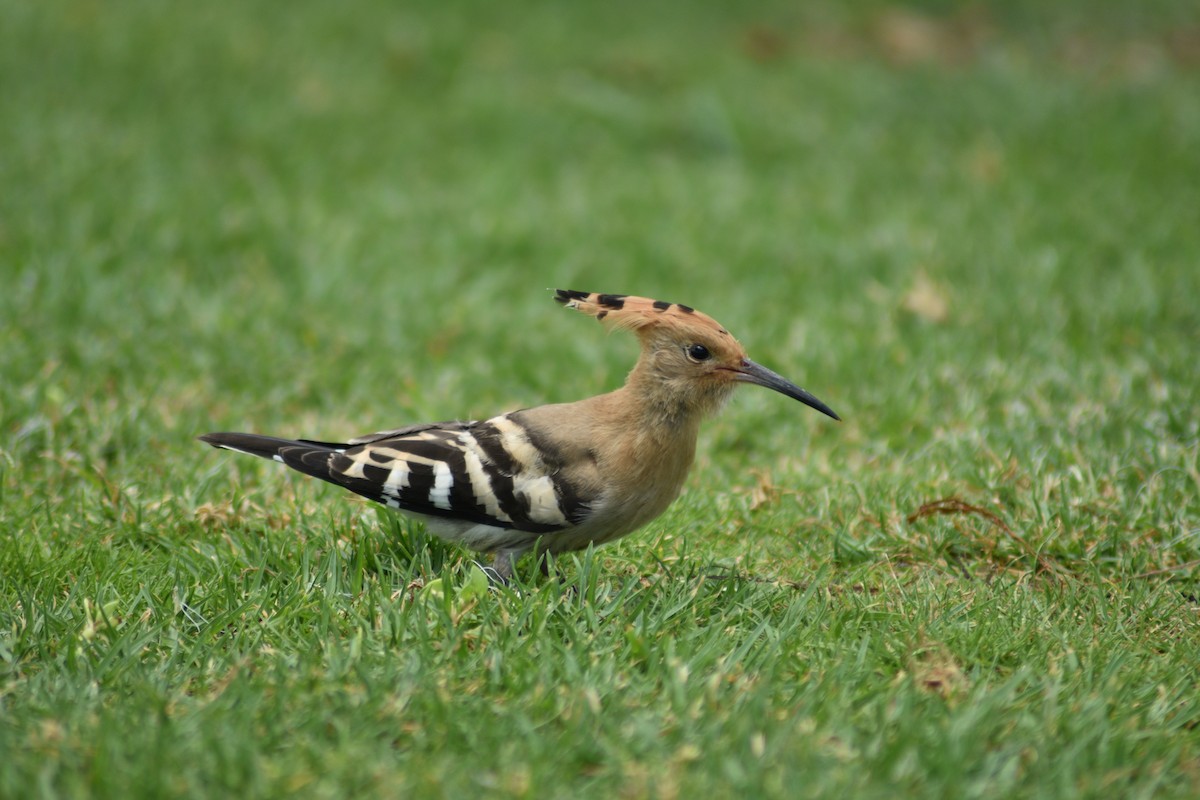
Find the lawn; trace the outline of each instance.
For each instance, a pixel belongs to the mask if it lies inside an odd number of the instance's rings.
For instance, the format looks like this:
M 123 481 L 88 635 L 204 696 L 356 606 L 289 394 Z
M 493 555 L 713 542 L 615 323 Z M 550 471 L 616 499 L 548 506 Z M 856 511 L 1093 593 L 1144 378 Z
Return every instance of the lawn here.
M 678 3 L 502 4 L 0 0 L 0 716 L 0 797 L 1196 797 L 1200 792 L 1200 32 L 1191 2 Z M 720 319 L 758 360 L 809 389 L 845 418 L 838 424 L 777 394 L 747 387 L 704 431 L 686 492 L 663 517 L 620 543 L 560 561 L 557 580 L 525 561 L 509 587 L 481 587 L 471 556 L 334 487 L 196 442 L 208 430 L 240 430 L 332 440 L 415 422 L 473 417 L 615 389 L 637 355 L 634 340 L 558 308 L 548 287 L 637 294 L 690 304 Z

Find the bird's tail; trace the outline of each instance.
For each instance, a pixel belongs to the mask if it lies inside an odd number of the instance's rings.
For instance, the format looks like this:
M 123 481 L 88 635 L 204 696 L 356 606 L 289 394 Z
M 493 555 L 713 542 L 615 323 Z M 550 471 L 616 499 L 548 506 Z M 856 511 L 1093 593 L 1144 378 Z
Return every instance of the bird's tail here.
M 282 461 L 282 451 L 286 448 L 299 445 L 299 441 L 254 434 L 225 432 L 205 434 L 197 438 L 217 448 L 231 450 L 267 459 Z
M 293 440 L 256 434 L 221 432 L 202 435 L 199 439 L 217 448 L 235 451 L 282 463 L 299 471 L 339 485 L 345 485 L 331 473 L 330 464 L 331 457 L 344 451 L 347 445 L 306 440 Z

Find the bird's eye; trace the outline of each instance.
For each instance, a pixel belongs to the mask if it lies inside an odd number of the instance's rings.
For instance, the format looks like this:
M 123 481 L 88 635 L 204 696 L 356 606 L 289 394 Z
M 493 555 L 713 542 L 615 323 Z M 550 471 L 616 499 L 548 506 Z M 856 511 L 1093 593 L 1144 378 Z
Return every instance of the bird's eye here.
M 687 349 L 687 354 L 690 359 L 698 362 L 708 360 L 711 355 L 707 347 L 701 344 L 692 344 Z

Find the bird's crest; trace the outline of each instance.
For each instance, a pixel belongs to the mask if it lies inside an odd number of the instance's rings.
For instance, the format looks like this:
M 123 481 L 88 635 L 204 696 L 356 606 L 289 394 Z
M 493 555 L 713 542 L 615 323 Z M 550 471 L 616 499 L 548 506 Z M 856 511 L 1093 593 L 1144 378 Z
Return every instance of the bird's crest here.
M 617 294 L 590 293 L 581 291 L 558 289 L 554 297 L 557 302 L 567 307 L 595 317 L 599 321 L 617 327 L 640 332 L 656 328 L 686 328 L 706 330 L 711 333 L 728 336 L 728 332 L 715 320 L 689 306 L 649 298 Z

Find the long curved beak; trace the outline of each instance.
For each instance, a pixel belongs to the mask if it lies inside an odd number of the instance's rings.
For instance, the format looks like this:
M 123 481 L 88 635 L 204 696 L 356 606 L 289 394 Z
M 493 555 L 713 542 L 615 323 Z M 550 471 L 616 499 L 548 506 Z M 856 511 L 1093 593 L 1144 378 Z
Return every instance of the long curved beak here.
M 836 420 L 842 420 L 833 410 L 809 392 L 797 386 L 773 371 L 747 358 L 742 360 L 741 365 L 733 370 L 736 380 L 759 385 L 778 392 L 799 401 L 820 412 Z

